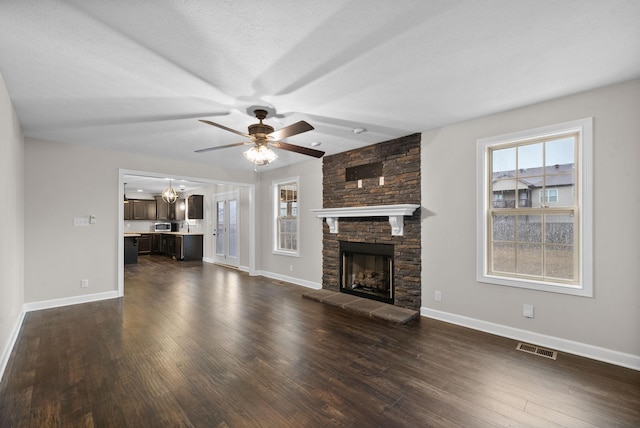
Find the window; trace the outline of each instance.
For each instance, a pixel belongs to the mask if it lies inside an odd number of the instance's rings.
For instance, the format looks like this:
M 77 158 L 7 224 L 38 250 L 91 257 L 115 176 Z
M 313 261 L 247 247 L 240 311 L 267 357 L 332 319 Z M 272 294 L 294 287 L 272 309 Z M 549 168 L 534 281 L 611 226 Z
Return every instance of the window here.
M 544 191 L 544 197 L 542 191 L 540 194 L 540 200 L 539 202 L 543 203 L 558 202 L 558 189 L 551 189 L 545 188 Z
M 284 180 L 273 182 L 274 196 L 275 218 L 274 233 L 274 253 L 295 256 L 299 256 L 299 228 L 298 205 L 298 191 L 299 189 L 298 178 Z
M 482 282 L 592 297 L 592 233 L 591 229 L 592 207 L 592 118 L 512 134 L 478 140 L 478 247 L 477 280 Z

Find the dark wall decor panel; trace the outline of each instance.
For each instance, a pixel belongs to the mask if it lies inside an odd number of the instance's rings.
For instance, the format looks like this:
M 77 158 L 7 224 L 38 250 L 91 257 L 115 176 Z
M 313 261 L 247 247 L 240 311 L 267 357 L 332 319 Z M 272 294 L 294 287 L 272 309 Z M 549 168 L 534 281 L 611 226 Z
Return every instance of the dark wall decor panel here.
M 381 177 L 383 170 L 383 164 L 380 162 L 377 162 L 368 164 L 355 166 L 346 168 L 346 181 L 356 181 L 362 179 Z

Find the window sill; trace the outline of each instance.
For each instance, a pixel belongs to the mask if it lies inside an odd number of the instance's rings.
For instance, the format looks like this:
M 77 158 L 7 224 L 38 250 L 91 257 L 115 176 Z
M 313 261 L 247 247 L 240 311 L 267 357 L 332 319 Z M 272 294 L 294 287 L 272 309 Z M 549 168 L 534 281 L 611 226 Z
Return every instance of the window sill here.
M 272 254 L 277 255 L 279 255 L 291 257 L 300 257 L 300 253 L 298 250 L 297 252 L 280 250 L 272 250 Z
M 566 285 L 546 282 L 515 278 L 509 278 L 490 275 L 479 275 L 476 280 L 481 283 L 527 289 L 549 292 L 554 293 L 572 295 L 584 297 L 593 297 L 592 289 L 588 288 L 583 285 Z

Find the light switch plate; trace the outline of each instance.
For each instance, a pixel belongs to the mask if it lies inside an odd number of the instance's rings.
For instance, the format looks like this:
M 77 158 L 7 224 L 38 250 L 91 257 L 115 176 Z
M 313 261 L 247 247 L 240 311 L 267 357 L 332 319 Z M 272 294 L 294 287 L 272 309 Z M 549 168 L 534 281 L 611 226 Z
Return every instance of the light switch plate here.
M 78 218 L 74 218 L 73 221 L 73 225 L 76 226 L 87 226 L 91 223 L 89 223 L 89 218 L 85 217 L 82 217 Z

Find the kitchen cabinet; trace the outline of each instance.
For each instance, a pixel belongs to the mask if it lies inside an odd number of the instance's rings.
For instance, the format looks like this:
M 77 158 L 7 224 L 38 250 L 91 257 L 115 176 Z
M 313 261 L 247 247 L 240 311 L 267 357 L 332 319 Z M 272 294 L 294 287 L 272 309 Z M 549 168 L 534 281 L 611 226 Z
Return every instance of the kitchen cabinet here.
M 156 219 L 159 220 L 169 220 L 169 204 L 165 201 L 159 196 L 155 196 L 157 210 L 156 215 Z
M 151 239 L 152 239 L 150 234 L 141 234 L 141 235 L 138 240 L 138 254 L 150 254 L 151 252 Z
M 124 203 L 124 220 L 156 220 L 156 200 L 141 200 L 129 199 L 128 202 Z
M 160 253 L 173 258 L 186 261 L 196 260 L 201 261 L 203 256 L 203 235 L 173 234 L 161 234 L 159 239 L 160 243 Z
M 163 235 L 155 233 L 157 234 L 151 234 L 151 254 L 161 254 L 163 253 L 162 242 L 162 236 Z
M 188 197 L 188 219 L 204 219 L 204 206 L 203 195 L 192 195 Z
M 124 242 L 124 264 L 133 264 L 137 263 L 138 255 L 138 249 L 139 237 L 126 237 L 125 235 Z
M 162 220 L 185 221 L 185 199 L 179 199 L 171 205 L 165 201 L 160 196 L 156 196 L 156 207 L 157 205 L 156 218 L 158 220 Z
M 124 218 L 124 220 L 132 220 L 133 218 L 133 212 L 132 214 L 133 205 L 130 200 L 125 202 L 123 202 Z

